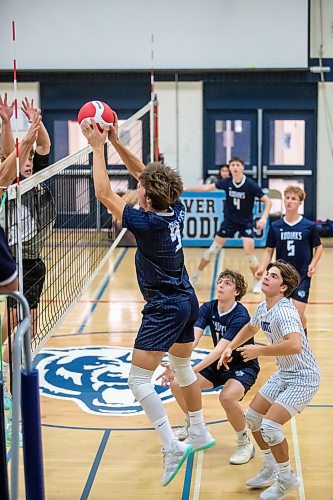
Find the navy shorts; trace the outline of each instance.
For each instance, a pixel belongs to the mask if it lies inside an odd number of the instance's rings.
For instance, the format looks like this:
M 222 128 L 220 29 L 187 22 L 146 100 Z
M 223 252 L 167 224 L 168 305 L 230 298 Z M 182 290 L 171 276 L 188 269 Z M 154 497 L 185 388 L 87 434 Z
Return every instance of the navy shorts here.
M 194 325 L 197 319 L 199 310 L 198 301 L 194 294 L 190 299 L 184 301 L 171 303 L 162 302 L 158 303 L 147 303 L 142 311 L 143 317 L 141 325 L 134 346 L 135 348 L 147 351 L 158 351 L 167 352 L 174 343 L 186 343 L 194 341 Z
M 221 224 L 219 229 L 215 235 L 224 238 L 233 238 L 238 231 L 239 237 L 254 238 L 254 234 L 253 223 L 241 224 L 237 224 L 231 223 L 225 220 Z
M 307 275 L 302 277 L 301 276 L 301 281 L 299 286 L 298 287 L 293 293 L 290 297 L 300 302 L 307 303 L 308 301 L 311 282 L 311 277 L 310 279 Z
M 44 263 L 41 259 L 37 258 L 38 259 L 23 259 L 22 263 L 23 271 L 23 292 L 29 304 L 30 309 L 37 309 L 39 303 L 43 288 L 45 279 L 46 271 L 46 267 Z M 17 301 L 8 297 L 9 308 L 15 308 L 17 305 Z
M 239 366 L 229 370 L 217 369 L 217 361 L 199 372 L 203 377 L 212 383 L 214 388 L 224 385 L 230 378 L 236 380 L 242 384 L 245 390 L 245 393 L 253 386 L 257 378 L 257 376 L 260 370 L 259 366 Z

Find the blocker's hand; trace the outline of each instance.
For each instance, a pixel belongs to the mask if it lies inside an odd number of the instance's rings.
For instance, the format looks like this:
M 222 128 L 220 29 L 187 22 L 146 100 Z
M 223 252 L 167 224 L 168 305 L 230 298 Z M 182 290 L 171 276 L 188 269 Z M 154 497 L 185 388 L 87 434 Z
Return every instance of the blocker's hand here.
M 105 128 L 101 133 L 98 128 L 96 122 L 92 119 L 90 125 L 85 119 L 81 123 L 81 129 L 83 134 L 86 138 L 88 142 L 94 150 L 98 150 L 103 148 L 108 132 L 108 128 Z
M 247 362 L 254 359 L 258 358 L 260 349 L 260 346 L 250 344 L 242 346 L 236 349 L 241 355 L 244 361 Z
M 5 92 L 3 100 L 1 96 L 0 97 L 0 117 L 3 121 L 4 123 L 8 123 L 10 120 L 13 114 L 14 106 L 14 101 L 9 105 L 7 101 L 7 92 L 6 94 Z
M 31 123 L 37 111 L 41 112 L 40 111 L 38 108 L 34 107 L 34 101 L 32 98 L 30 103 L 27 97 L 25 97 L 23 101 L 22 99 L 21 108 L 22 112 L 25 114 L 29 121 Z
M 41 115 L 39 110 L 37 110 L 32 119 L 32 121 L 30 127 L 25 136 L 23 140 L 24 141 L 32 146 L 37 139 L 37 137 L 41 122 Z

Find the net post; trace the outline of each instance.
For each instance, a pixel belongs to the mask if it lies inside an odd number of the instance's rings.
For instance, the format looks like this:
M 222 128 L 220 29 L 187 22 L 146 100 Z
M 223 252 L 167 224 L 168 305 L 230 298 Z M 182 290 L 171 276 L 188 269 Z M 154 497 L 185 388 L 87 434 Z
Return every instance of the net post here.
M 5 421 L 4 398 L 4 392 L 3 394 L 4 383 L 2 373 L 2 368 L 1 366 L 0 377 L 0 487 L 1 497 L 5 500 L 9 500 L 8 475 L 7 463 L 6 440 L 6 425 Z
M 10 496 L 11 500 L 18 500 L 19 471 L 19 436 L 20 414 L 21 392 L 21 382 L 20 375 L 22 346 L 25 335 L 27 336 L 29 341 L 29 351 L 30 349 L 30 312 L 28 303 L 25 297 L 18 292 L 14 292 L 6 294 L 18 301 L 23 312 L 23 319 L 19 325 L 15 337 L 13 351 L 13 372 L 12 395 L 13 399 L 12 410 L 12 452 L 11 475 L 11 481 Z M 31 367 L 31 350 L 30 353 L 26 352 L 26 363 Z M 26 341 L 25 346 L 28 345 Z
M 152 99 L 150 102 L 150 162 L 153 162 L 154 160 L 154 114 L 154 102 Z

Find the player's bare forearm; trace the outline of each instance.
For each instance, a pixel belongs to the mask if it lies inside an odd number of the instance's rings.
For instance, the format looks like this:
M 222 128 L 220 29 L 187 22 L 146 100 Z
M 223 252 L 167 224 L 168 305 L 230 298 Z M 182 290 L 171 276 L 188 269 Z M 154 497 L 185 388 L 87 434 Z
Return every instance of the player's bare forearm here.
M 93 149 L 93 175 L 95 194 L 97 199 L 103 203 L 118 220 L 122 220 L 123 211 L 126 204 L 124 200 L 120 196 L 113 192 L 106 169 L 104 154 L 104 147 L 103 146 Z
M 14 149 L 1 164 L 0 177 L 0 184 L 1 188 L 7 187 L 15 180 L 17 175 L 16 168 L 16 152 L 14 147 Z M 28 132 L 19 145 L 19 158 L 20 166 L 24 165 L 28 157 L 33 143 L 36 137 L 39 125 L 40 120 L 37 116 L 36 119 L 30 128 Z
M 314 274 L 316 269 L 316 266 L 322 254 L 323 250 L 323 249 L 322 245 L 320 245 L 314 248 L 313 257 L 309 265 L 308 264 L 307 276 L 311 278 Z
M 12 130 L 10 121 L 6 122 L 2 121 L 1 138 L 2 147 L 2 151 L 3 155 L 7 158 L 14 150 L 15 148 L 15 144 Z
M 267 220 L 268 217 L 271 209 L 272 203 L 271 199 L 266 195 L 264 195 L 260 200 L 264 202 L 265 204 L 265 206 L 264 211 L 261 217 L 263 219 Z
M 194 337 L 193 349 L 197 346 L 203 334 L 203 329 L 198 327 L 194 327 Z
M 7 284 L 8 285 L 0 286 L 0 294 L 3 294 L 17 291 L 18 289 L 18 278 L 15 278 L 12 282 Z
M 291 333 L 285 336 L 283 341 L 279 343 L 275 344 L 268 345 L 262 346 L 256 346 L 258 349 L 258 356 L 284 356 L 295 355 L 300 353 L 302 349 L 302 345 L 301 338 L 299 333 L 295 332 L 296 333 Z
M 14 150 L 1 164 L 0 171 L 0 183 L 1 195 L 2 193 L 4 188 L 8 187 L 15 179 L 16 177 L 16 155 Z
M 222 353 L 225 349 L 230 343 L 226 340 L 225 339 L 221 339 L 220 341 L 210 353 L 201 361 L 194 367 L 194 372 L 197 373 L 199 372 L 219 359 Z
M 313 257 L 311 263 L 314 266 L 316 266 L 322 255 L 323 251 L 323 247 L 324 246 L 320 245 L 314 248 L 314 252 Z
M 44 122 L 41 122 L 37 137 L 36 143 L 37 145 L 36 149 L 37 153 L 41 155 L 45 155 L 49 153 L 51 148 L 51 143 L 49 135 L 43 123 Z
M 273 256 L 274 250 L 274 248 L 266 247 L 261 261 L 259 265 L 258 272 L 259 270 L 262 274 L 264 272 L 268 265 L 271 261 Z
M 141 173 L 145 170 L 145 166 L 139 158 L 135 155 L 125 146 L 121 143 L 119 139 L 112 141 L 112 144 L 124 163 L 131 175 L 137 179 L 139 179 Z
M 228 347 L 233 350 L 240 346 L 255 335 L 259 329 L 258 327 L 254 327 L 249 323 L 247 323 L 238 333 L 233 340 L 229 343 Z

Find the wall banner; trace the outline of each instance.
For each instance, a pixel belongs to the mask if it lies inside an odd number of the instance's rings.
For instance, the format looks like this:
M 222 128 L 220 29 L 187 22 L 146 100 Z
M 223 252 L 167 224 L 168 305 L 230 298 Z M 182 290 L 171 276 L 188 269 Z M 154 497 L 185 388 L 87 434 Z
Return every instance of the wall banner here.
M 224 204 L 226 197 L 225 191 L 221 190 L 214 192 L 186 192 L 182 194 L 181 200 L 186 208 L 186 215 L 184 223 L 183 244 L 184 247 L 209 247 L 218 229 L 224 218 Z M 255 237 L 255 247 L 265 247 L 269 224 L 267 223 L 264 232 L 256 229 L 255 226 L 258 219 L 260 219 L 264 209 L 264 204 L 258 200 L 254 202 L 253 214 Z M 223 247 L 242 247 L 242 240 L 236 233 L 236 237 L 228 239 Z

